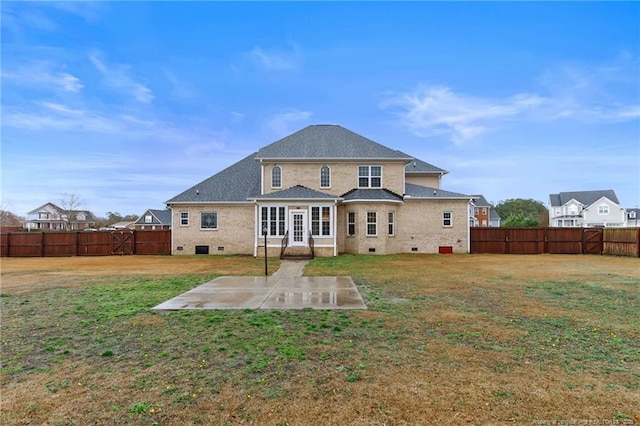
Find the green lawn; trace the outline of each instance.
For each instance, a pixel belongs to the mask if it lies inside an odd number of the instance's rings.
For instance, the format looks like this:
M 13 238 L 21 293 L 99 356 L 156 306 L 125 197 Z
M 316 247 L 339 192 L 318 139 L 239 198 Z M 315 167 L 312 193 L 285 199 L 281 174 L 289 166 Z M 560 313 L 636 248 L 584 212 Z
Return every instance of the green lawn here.
M 352 275 L 369 309 L 365 311 L 194 311 L 160 314 L 148 309 L 215 277 L 215 273 L 166 277 L 103 277 L 81 287 L 42 290 L 24 294 L 2 293 L 2 424 L 275 424 L 426 424 L 431 423 L 520 424 L 543 420 L 597 420 L 630 424 L 640 421 L 640 263 L 638 259 L 595 256 L 345 256 L 311 261 L 304 273 L 315 275 Z

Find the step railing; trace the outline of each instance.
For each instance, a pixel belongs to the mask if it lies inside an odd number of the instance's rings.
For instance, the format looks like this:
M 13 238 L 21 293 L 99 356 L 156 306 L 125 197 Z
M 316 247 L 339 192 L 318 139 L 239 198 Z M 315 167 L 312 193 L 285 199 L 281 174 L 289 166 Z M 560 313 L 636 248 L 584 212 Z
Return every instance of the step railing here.
M 315 256 L 314 249 L 314 239 L 311 232 L 309 232 L 309 237 L 308 239 L 309 245 L 311 252 L 311 256 L 312 260 Z
M 286 232 L 281 242 L 281 246 L 280 259 L 283 259 L 285 250 L 286 250 L 288 243 L 289 235 L 289 231 L 286 231 Z

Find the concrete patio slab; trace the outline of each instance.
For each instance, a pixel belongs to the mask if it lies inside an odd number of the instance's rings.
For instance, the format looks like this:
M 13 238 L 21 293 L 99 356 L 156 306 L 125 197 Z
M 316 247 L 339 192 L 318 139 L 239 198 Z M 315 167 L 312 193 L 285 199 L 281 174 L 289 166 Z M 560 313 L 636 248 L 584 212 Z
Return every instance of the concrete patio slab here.
M 152 309 L 158 311 L 192 310 L 197 309 L 306 309 L 367 309 L 367 308 L 351 277 L 301 277 L 306 261 L 283 261 L 280 268 L 271 277 L 219 277 L 156 306 Z

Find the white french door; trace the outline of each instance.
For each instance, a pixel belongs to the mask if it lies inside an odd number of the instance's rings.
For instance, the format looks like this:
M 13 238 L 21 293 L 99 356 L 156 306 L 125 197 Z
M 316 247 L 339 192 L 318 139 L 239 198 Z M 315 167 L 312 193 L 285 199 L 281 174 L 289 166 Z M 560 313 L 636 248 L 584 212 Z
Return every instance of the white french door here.
M 307 246 L 308 233 L 307 230 L 307 212 L 303 210 L 290 210 L 289 231 L 289 246 Z

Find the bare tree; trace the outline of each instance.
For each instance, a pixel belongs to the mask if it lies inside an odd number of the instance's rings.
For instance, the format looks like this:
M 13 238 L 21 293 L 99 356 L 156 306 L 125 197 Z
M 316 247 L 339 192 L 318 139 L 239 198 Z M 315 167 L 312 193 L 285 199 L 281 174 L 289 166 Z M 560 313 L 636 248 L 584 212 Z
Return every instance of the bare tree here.
M 65 225 L 65 228 L 68 230 L 72 229 L 72 225 L 77 219 L 77 211 L 82 203 L 81 199 L 77 193 L 62 193 L 60 200 L 60 206 L 63 211 L 61 218 Z

